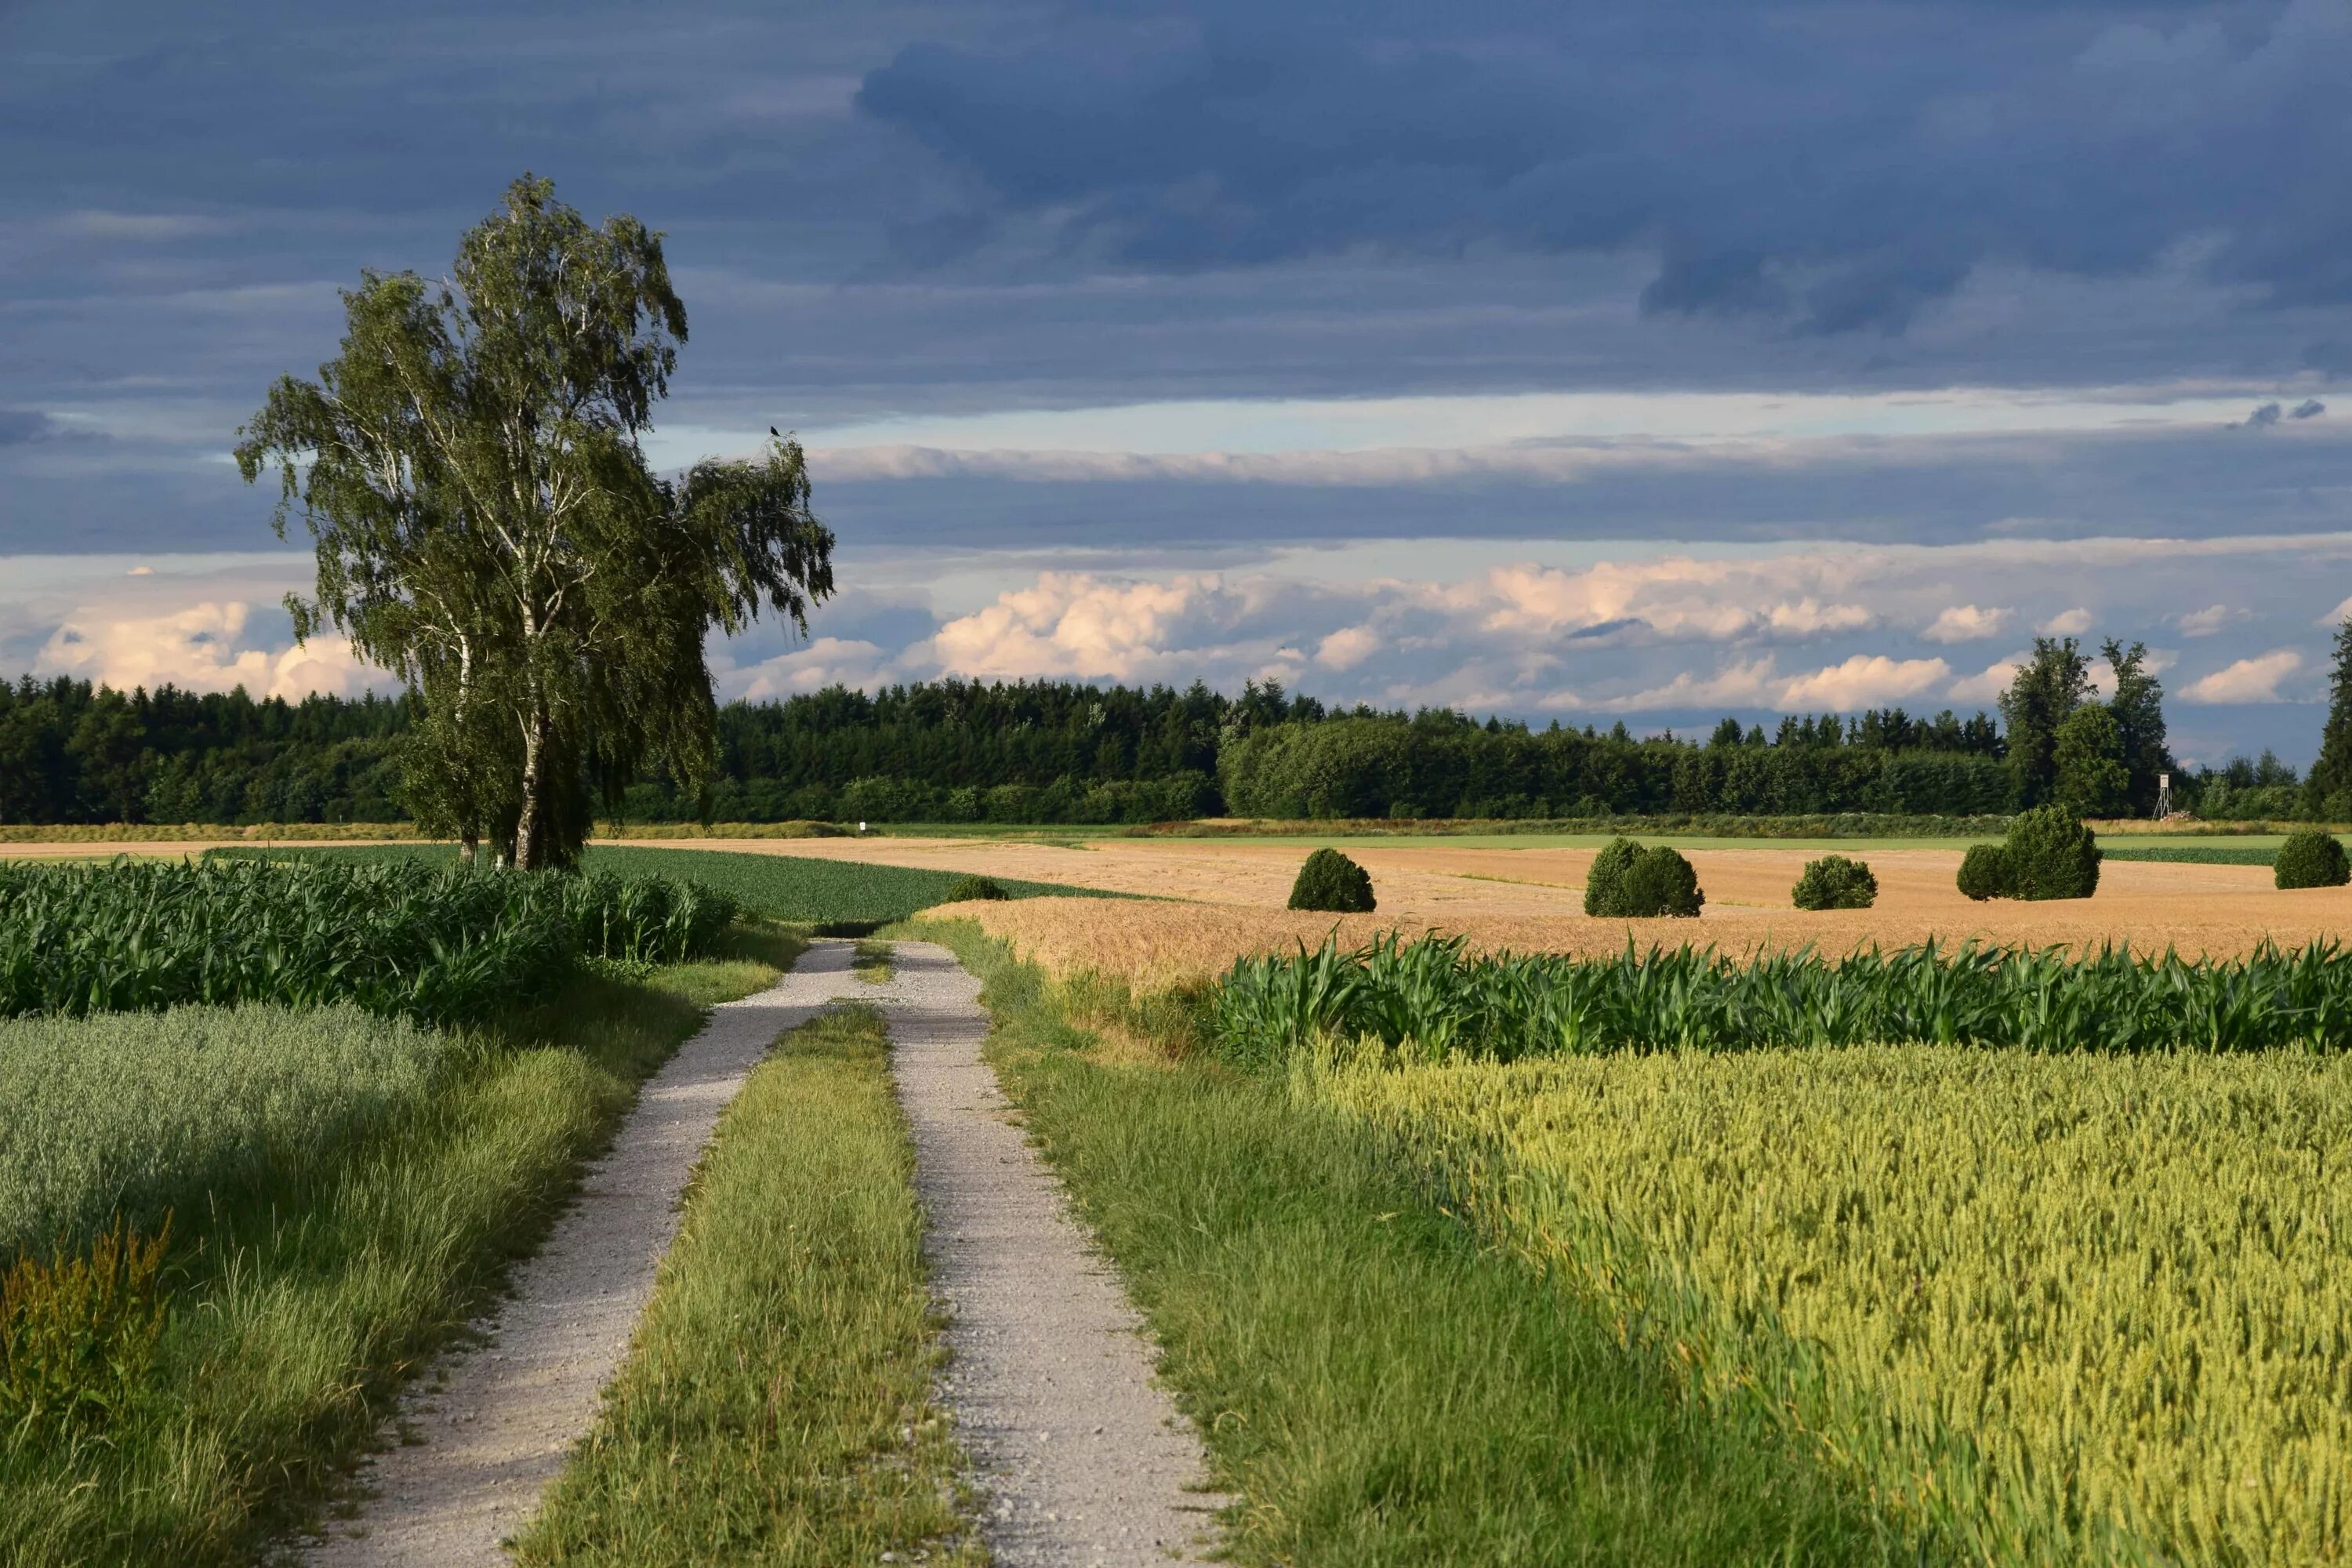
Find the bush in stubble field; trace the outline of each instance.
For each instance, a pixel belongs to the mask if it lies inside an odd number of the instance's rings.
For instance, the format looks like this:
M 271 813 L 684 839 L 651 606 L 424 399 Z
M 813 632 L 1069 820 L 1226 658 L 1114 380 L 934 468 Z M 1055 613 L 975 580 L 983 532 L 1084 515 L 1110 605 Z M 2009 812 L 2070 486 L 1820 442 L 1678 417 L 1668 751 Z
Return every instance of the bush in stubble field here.
M 992 878 L 980 875 L 962 876 L 949 887 L 940 901 L 952 902 L 981 900 L 1008 900 L 1012 896 L 1006 889 Z
M 1808 863 L 1792 890 L 1792 902 L 1801 910 L 1865 909 L 1873 906 L 1878 888 L 1874 875 L 1864 862 L 1837 855 L 1828 855 Z
M 2274 862 L 2274 886 L 2281 889 L 2343 886 L 2352 879 L 2352 863 L 2340 841 L 2332 834 L 2315 830 L 2295 832 L 2287 837 Z
M 2011 823 L 2006 845 L 2011 866 L 2011 897 L 2031 900 L 2087 899 L 2095 894 L 2099 879 L 2102 856 L 2092 830 L 2063 807 L 2049 805 L 2023 812 Z
M 1978 901 L 2010 897 L 2012 880 L 2009 853 L 2005 844 L 1980 843 L 1971 846 L 1965 854 L 1958 877 L 1958 888 L 1966 897 Z
M 1645 847 L 1628 838 L 1615 838 L 1597 856 L 1588 876 L 1583 905 L 1586 915 L 1602 918 L 1634 919 L 1664 917 L 1696 918 L 1705 901 L 1693 868 L 1681 853 L 1666 846 Z
M 1331 912 L 1372 912 L 1377 906 L 1370 878 L 1361 867 L 1336 849 L 1326 847 L 1316 850 L 1304 863 L 1291 891 L 1287 906 L 1290 910 Z

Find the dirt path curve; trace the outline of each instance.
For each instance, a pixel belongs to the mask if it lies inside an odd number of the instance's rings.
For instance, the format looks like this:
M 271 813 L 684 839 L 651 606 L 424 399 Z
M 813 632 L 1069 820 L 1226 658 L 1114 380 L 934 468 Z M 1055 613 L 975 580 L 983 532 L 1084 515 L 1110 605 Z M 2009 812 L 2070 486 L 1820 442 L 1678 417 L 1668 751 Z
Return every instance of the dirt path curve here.
M 769 991 L 713 1008 L 709 1024 L 643 1086 L 637 1102 L 541 1251 L 517 1270 L 513 1293 L 485 1323 L 487 1344 L 451 1355 L 404 1400 L 399 1419 L 411 1437 L 370 1459 L 359 1479 L 372 1496 L 353 1521 L 335 1522 L 304 1559 L 315 1568 L 493 1568 L 509 1561 L 499 1542 L 520 1527 L 594 1417 L 600 1394 L 618 1367 L 679 1221 L 679 1200 L 694 1164 L 725 1107 L 782 1033 L 805 1021 L 835 996 L 866 988 L 849 974 L 850 943 L 819 942 Z
M 990 1022 L 978 1003 L 979 984 L 943 947 L 921 942 L 896 943 L 893 981 L 875 995 L 888 1018 L 899 1098 L 913 1131 L 933 1286 L 954 1314 L 947 1336 L 952 1357 L 942 1389 L 989 1498 L 982 1530 L 1001 1568 L 1126 1568 L 1195 1560 L 1222 1499 L 1187 1491 L 1205 1472 L 1199 1436 L 1152 1380 L 1152 1354 L 1119 1281 L 1069 1213 L 1060 1186 L 1008 1115 L 1008 1104 L 980 1050 Z

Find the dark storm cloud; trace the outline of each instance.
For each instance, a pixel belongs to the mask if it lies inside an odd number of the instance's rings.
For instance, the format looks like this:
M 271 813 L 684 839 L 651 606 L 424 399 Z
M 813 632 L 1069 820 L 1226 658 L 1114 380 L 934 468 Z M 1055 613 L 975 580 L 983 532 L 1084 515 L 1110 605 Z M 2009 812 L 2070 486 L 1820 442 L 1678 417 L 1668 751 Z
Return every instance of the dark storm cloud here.
M 0 404 L 41 412 L 47 440 L 0 437 L 0 551 L 266 544 L 268 497 L 238 485 L 221 457 L 273 377 L 330 356 L 341 325 L 335 293 L 366 267 L 443 270 L 458 235 L 527 166 L 593 215 L 625 208 L 663 227 L 695 327 L 665 420 L 711 430 L 809 429 L 884 416 L 1143 401 L 1605 388 L 1881 391 L 1958 385 L 2109 386 L 2210 379 L 2292 408 L 2321 374 L 2352 375 L 2345 184 L 2330 173 L 2347 128 L 2344 7 L 2268 4 L 1539 6 L 1167 6 L 640 5 L 45 4 L 0 6 Z M 1411 486 L 1385 494 L 1295 488 L 1202 488 L 971 481 L 829 486 L 845 523 L 888 538 L 1087 536 L 1114 548 L 1263 531 L 1290 539 L 1478 528 L 1598 535 L 1680 530 L 1693 538 L 1962 536 L 2002 517 L 2055 517 L 2065 529 L 2289 527 L 2342 500 L 2342 480 L 2285 432 L 2205 461 L 2074 455 L 1980 469 L 1937 454 L 1855 468 L 1626 477 L 1567 488 L 1498 484 L 1466 505 Z
M 20 445 L 49 438 L 56 431 L 55 422 L 37 410 L 0 408 L 0 447 Z
M 1662 263 L 1643 299 L 1657 311 L 1770 312 L 1819 331 L 1897 330 L 1988 259 L 2105 277 L 2146 268 L 2176 245 L 2218 234 L 2212 275 L 2253 285 L 2273 304 L 2339 304 L 2352 298 L 2352 193 L 2336 168 L 2352 131 L 2352 16 L 2337 0 L 2274 5 L 2004 5 L 1947 2 L 1895 7 L 1835 5 L 1395 8 L 1212 4 L 1176 18 L 1118 7 L 992 47 L 915 43 L 865 80 L 858 105 L 977 176 L 1009 208 L 1054 215 L 1066 243 L 1143 268 L 1226 266 L 1369 247 L 1448 254 L 1487 243 L 1554 253 L 1657 244 Z

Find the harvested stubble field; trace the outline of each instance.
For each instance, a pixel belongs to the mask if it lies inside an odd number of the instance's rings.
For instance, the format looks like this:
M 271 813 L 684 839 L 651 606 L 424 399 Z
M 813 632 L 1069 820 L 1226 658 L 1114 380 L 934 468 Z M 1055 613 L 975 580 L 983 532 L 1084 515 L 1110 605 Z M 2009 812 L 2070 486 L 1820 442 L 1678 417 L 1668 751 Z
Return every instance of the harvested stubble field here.
M 1811 947 L 1834 956 L 1874 943 L 1891 949 L 1930 940 L 2084 948 L 2108 942 L 2191 956 L 2242 956 L 2268 940 L 2288 948 L 2352 931 L 2352 889 L 2275 890 L 2267 867 L 2208 863 L 2110 861 L 2096 899 L 2064 902 L 1971 902 L 1956 890 L 1958 850 L 1906 849 L 1867 853 L 1881 889 L 1871 910 L 1797 911 L 1789 896 L 1808 852 L 1777 848 L 1690 849 L 1708 904 L 1700 921 L 1599 921 L 1580 914 L 1580 893 L 1594 849 L 1409 846 L 1350 848 L 1373 877 L 1381 903 L 1377 913 L 1339 917 L 1293 912 L 1283 907 L 1304 848 L 1251 843 L 1107 842 L 1086 847 L 887 840 L 788 847 L 784 852 L 851 855 L 1160 895 L 1161 901 L 1109 910 L 1060 899 L 952 908 L 1054 974 L 1089 970 L 1154 987 L 1213 979 L 1238 954 L 1317 945 L 1336 925 L 1342 946 L 1360 945 L 1382 931 L 1435 930 L 1466 936 L 1473 949 L 1609 955 L 1626 946 L 1710 944 L 1734 954 Z

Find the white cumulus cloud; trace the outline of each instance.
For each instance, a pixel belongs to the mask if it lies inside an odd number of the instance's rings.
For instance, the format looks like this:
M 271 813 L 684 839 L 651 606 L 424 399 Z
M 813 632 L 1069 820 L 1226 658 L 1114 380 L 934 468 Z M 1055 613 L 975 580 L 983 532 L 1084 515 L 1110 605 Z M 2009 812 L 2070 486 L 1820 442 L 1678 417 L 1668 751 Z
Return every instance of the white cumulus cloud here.
M 1358 626 L 1342 628 L 1323 637 L 1317 648 L 1314 661 L 1325 668 L 1342 672 L 1360 664 L 1380 647 L 1380 639 L 1368 626 Z
M 2179 616 L 2177 623 L 2183 635 L 2191 637 L 2202 637 L 2217 634 L 2242 614 L 2224 605 L 2216 604 L 2202 609 L 2186 613 Z
M 2268 703 L 2287 700 L 2278 690 L 2281 682 L 2303 668 L 2303 656 L 2292 650 L 2282 649 L 2239 660 L 2181 688 L 2180 700 L 2192 704 Z
M 2092 613 L 2087 607 L 2076 606 L 2066 610 L 2052 617 L 2038 628 L 2042 635 L 2053 637 L 2080 636 L 2087 632 L 2093 624 Z
M 208 601 L 156 615 L 80 613 L 64 619 L 43 647 L 35 666 L 39 672 L 83 678 L 123 690 L 170 684 L 194 691 L 224 691 L 241 685 L 256 698 L 280 697 L 293 701 L 310 694 L 352 695 L 371 686 L 390 685 L 390 677 L 361 660 L 343 638 L 324 636 L 276 648 L 245 647 L 249 608 L 240 601 Z
M 2011 687 L 2018 670 L 2029 660 L 2030 655 L 2022 651 L 1995 661 L 1976 674 L 1956 680 L 1946 690 L 1946 698 L 1955 702 L 1994 703 Z
M 1898 660 L 1883 655 L 1858 655 L 1789 682 L 1779 705 L 1785 709 L 1822 708 L 1848 711 L 1913 698 L 1950 677 L 1950 668 L 1942 658 Z
M 2005 607 L 1982 608 L 1973 604 L 1946 606 L 1921 634 L 1923 640 L 1942 644 L 1953 644 L 1999 636 L 2012 614 Z

